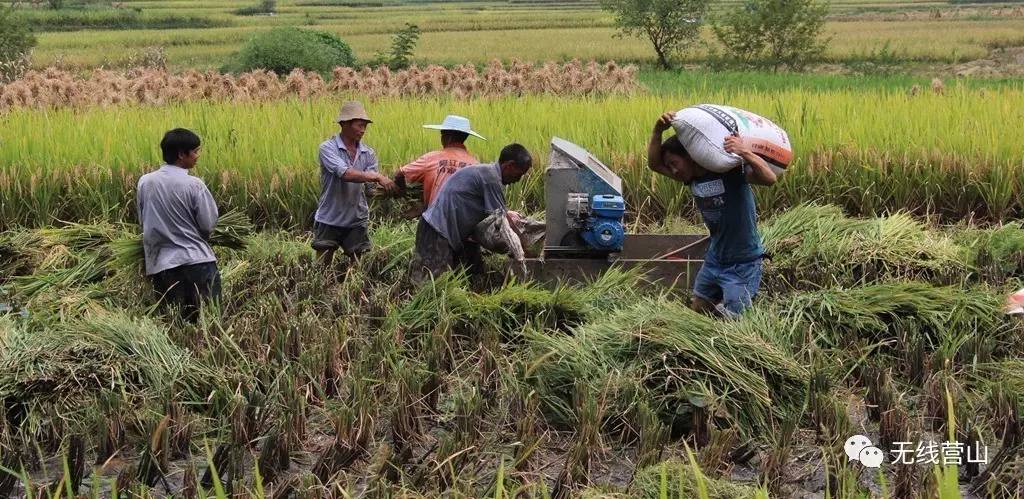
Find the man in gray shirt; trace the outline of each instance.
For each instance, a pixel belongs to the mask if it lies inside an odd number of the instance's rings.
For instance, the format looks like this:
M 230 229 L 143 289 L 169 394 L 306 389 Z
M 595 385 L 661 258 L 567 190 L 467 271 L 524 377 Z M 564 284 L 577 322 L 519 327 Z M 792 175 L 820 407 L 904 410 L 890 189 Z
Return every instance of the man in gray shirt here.
M 312 245 L 326 266 L 330 265 L 335 251 L 340 247 L 350 258 L 355 259 L 372 247 L 367 231 L 368 209 L 364 184 L 372 182 L 380 185 L 389 193 L 395 189 L 394 181 L 378 172 L 378 160 L 374 150 L 361 141 L 371 121 L 360 102 L 352 101 L 344 103 L 336 120 L 341 128 L 340 133 L 324 141 L 319 147 L 320 178 L 322 189 L 314 219 L 314 240 Z
M 435 277 L 446 271 L 460 266 L 466 268 L 472 274 L 481 274 L 483 270 L 479 244 L 469 240 L 477 225 L 485 218 L 496 210 L 508 213 L 503 191 L 505 186 L 519 181 L 529 170 L 532 165 L 532 157 L 524 146 L 512 143 L 502 149 L 497 163 L 465 167 L 449 177 L 432 203 L 420 219 L 417 229 L 413 267 L 413 281 L 422 281 L 427 273 Z
M 155 171 L 142 176 L 137 185 L 137 202 L 138 218 L 142 228 L 146 274 L 152 278 L 154 286 L 165 304 L 179 306 L 182 319 L 195 323 L 202 299 L 220 300 L 221 284 L 215 256 L 208 242 L 218 220 L 218 210 L 209 190 L 200 178 L 189 175 L 188 171 L 195 167 L 200 153 L 200 138 L 193 132 L 180 128 L 166 132 L 160 144 L 165 164 Z

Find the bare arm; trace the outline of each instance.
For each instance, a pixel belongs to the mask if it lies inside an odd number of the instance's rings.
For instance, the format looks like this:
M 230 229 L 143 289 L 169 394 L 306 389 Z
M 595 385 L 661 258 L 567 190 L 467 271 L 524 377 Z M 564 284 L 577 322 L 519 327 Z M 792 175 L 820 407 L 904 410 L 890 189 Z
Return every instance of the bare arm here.
M 665 113 L 660 116 L 653 129 L 648 146 L 648 165 L 649 169 L 657 173 L 677 181 L 685 183 L 689 183 L 695 174 L 693 171 L 679 171 L 669 165 L 664 159 L 661 148 L 663 132 L 671 127 L 671 122 L 674 116 L 673 113 Z
M 394 184 L 390 178 L 380 174 L 377 170 L 377 162 L 375 158 L 373 164 L 362 171 L 349 167 L 346 161 L 343 160 L 338 152 L 329 146 L 322 146 L 319 152 L 319 159 L 321 166 L 334 175 L 346 182 L 359 183 L 379 183 L 387 192 L 393 190 Z
M 752 152 L 750 148 L 737 136 L 726 137 L 724 151 L 738 155 L 750 166 L 746 173 L 746 178 L 749 183 L 757 185 L 771 186 L 777 182 L 778 178 L 764 159 L 758 155 Z
M 669 176 L 669 169 L 664 165 L 661 151 L 662 137 L 663 133 L 670 127 L 672 117 L 672 113 L 664 113 L 659 118 L 655 124 L 650 139 L 647 150 L 648 162 L 648 166 L 652 171 Z
M 349 168 L 341 175 L 341 179 L 347 182 L 358 183 L 380 183 L 382 178 L 389 182 L 391 181 L 379 173 L 372 171 L 361 171 Z
M 398 188 L 403 192 L 409 183 L 423 183 L 427 172 L 433 170 L 437 167 L 438 152 L 431 152 L 423 155 L 411 162 L 399 168 L 396 172 L 394 177 L 394 181 Z
M 371 173 L 375 175 L 374 181 L 389 194 L 393 194 L 396 189 L 395 183 L 387 176 L 379 173 L 379 162 L 374 153 L 372 164 L 366 168 L 366 173 Z

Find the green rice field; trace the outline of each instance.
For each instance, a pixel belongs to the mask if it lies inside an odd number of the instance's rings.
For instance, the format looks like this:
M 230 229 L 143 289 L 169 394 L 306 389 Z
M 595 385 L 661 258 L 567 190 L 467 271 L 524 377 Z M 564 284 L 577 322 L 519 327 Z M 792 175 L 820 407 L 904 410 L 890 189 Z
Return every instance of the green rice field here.
M 686 55 L 679 70 L 655 70 L 653 52 L 641 39 L 616 37 L 611 16 L 591 1 L 429 2 L 386 0 L 290 0 L 277 2 L 275 15 L 242 15 L 256 0 L 133 0 L 18 5 L 39 40 L 28 77 L 0 86 L 0 497 L 63 498 L 679 498 L 1020 498 L 1024 490 L 1024 321 L 1003 311 L 1006 296 L 1024 285 L 1024 59 L 1024 5 L 893 0 L 836 0 L 830 3 L 827 52 L 806 74 L 708 68 L 708 45 Z M 692 311 L 690 286 L 655 283 L 641 271 L 615 268 L 581 282 L 546 283 L 516 272 L 506 255 L 486 254 L 484 276 L 451 273 L 421 284 L 411 279 L 418 196 L 371 195 L 369 233 L 374 247 L 356 262 L 340 256 L 326 267 L 311 249 L 310 219 L 320 193 L 317 145 L 335 132 L 338 105 L 352 98 L 363 102 L 374 121 L 365 137 L 387 174 L 437 146 L 437 133 L 421 127 L 451 114 L 465 115 L 488 141 L 470 139 L 469 150 L 489 162 L 510 142 L 524 143 L 536 159 L 531 173 L 505 191 L 510 208 L 543 218 L 544 175 L 553 136 L 576 142 L 609 166 L 623 181 L 630 234 L 706 234 L 687 187 L 647 170 L 646 145 L 658 114 L 705 102 L 731 105 L 767 116 L 789 133 L 796 157 L 776 185 L 755 188 L 760 236 L 767 251 L 759 293 L 752 308 L 732 321 Z M 211 240 L 224 285 L 221 303 L 205 305 L 197 323 L 185 324 L 164 308 L 144 271 L 134 192 L 139 176 L 160 165 L 160 136 L 175 126 L 193 129 L 204 141 L 195 174 L 209 186 L 221 215 Z M 353 47 L 358 63 L 372 59 L 407 22 L 423 30 L 409 71 L 357 68 L 318 73 L 216 73 L 252 35 L 278 25 L 334 31 Z M 147 49 L 166 55 L 167 67 L 125 67 Z M 865 439 L 885 456 L 876 468 L 858 452 Z M 715 12 L 744 7 L 729 0 L 712 5 Z M 694 259 L 682 276 L 691 281 L 701 262 Z

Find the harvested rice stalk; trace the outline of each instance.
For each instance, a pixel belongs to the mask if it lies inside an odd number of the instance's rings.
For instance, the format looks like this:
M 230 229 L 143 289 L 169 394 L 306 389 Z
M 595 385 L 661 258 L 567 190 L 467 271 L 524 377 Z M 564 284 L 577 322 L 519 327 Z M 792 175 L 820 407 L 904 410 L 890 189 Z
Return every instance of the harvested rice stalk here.
M 165 328 L 147 319 L 134 319 L 124 315 L 107 313 L 88 316 L 76 321 L 59 324 L 33 324 L 17 329 L 6 337 L 5 346 L 0 352 L 0 399 L 9 405 L 50 407 L 58 414 L 67 415 L 93 406 L 96 397 L 110 390 L 126 394 L 136 403 L 178 390 L 182 400 L 203 403 L 222 377 L 219 372 L 196 362 L 187 351 L 180 348 L 170 341 Z
M 7 231 L 0 235 L 0 282 L 9 277 L 30 275 L 43 270 L 58 270 L 71 265 L 81 259 L 82 255 L 97 253 L 105 254 L 104 247 L 109 243 L 122 235 L 122 228 L 108 223 L 95 223 L 93 224 L 68 224 L 58 227 L 38 229 L 18 229 Z
M 255 229 L 248 217 L 244 212 L 237 210 L 232 210 L 218 217 L 217 225 L 209 240 L 211 245 L 231 249 L 239 249 L 244 248 Z M 107 246 L 112 255 L 113 264 L 118 268 L 138 268 L 144 260 L 144 253 L 140 231 L 137 226 L 132 234 L 116 239 L 110 240 Z
M 411 300 L 403 306 L 392 311 L 387 320 L 387 327 L 403 333 L 410 332 L 425 334 L 437 332 L 439 327 L 448 330 L 479 331 L 486 328 L 499 331 L 505 334 L 519 330 L 524 323 L 542 321 L 546 326 L 563 329 L 578 324 L 590 314 L 605 313 L 632 302 L 641 295 L 637 288 L 643 277 L 639 272 L 612 270 L 604 274 L 589 285 L 577 287 L 566 286 L 550 290 L 533 283 L 509 282 L 493 292 L 480 294 L 469 291 L 466 276 L 448 273 L 421 286 Z
M 770 428 L 769 421 L 801 406 L 807 378 L 806 370 L 776 345 L 749 331 L 743 321 L 718 321 L 695 312 L 678 303 L 663 299 L 647 299 L 573 329 L 570 335 L 558 333 L 533 333 L 528 340 L 537 366 L 531 378 L 555 415 L 564 418 L 564 401 L 571 400 L 574 380 L 581 379 L 602 384 L 611 377 L 636 380 L 650 392 L 651 402 L 666 419 L 686 419 L 694 407 L 707 406 L 709 413 L 739 427 L 742 436 L 752 436 Z M 626 383 L 617 383 L 618 397 L 610 397 L 628 406 L 637 392 Z M 622 416 L 629 407 L 619 406 L 617 413 Z
M 17 300 L 23 303 L 30 303 L 40 294 L 54 288 L 61 290 L 68 290 L 99 281 L 106 275 L 106 258 L 99 253 L 94 252 L 82 254 L 73 265 L 46 273 L 13 277 L 9 285 L 10 292 Z
M 1019 222 L 1014 222 L 992 228 L 958 227 L 952 230 L 952 237 L 964 248 L 969 260 L 979 271 L 982 276 L 991 282 L 1002 282 L 1008 277 L 1021 274 L 1024 269 L 1024 226 Z
M 918 282 L 896 282 L 855 288 L 841 288 L 790 294 L 777 303 L 777 312 L 783 321 L 793 324 L 789 332 L 813 331 L 812 340 L 817 348 L 840 348 L 862 343 L 871 345 L 870 349 L 899 358 L 906 358 L 906 349 L 921 348 L 940 363 L 951 361 L 963 364 L 976 362 L 977 349 L 970 346 L 983 344 L 988 355 L 998 358 L 1019 351 L 1016 329 L 998 312 L 1001 301 L 998 294 L 985 288 L 963 288 L 931 285 Z
M 0 283 L 16 275 L 32 273 L 45 257 L 42 251 L 42 238 L 35 231 L 24 229 L 13 229 L 8 231 L 0 232 Z
M 120 231 L 118 227 L 108 223 L 98 223 L 90 224 L 70 223 L 59 227 L 37 229 L 36 234 L 44 241 L 44 245 L 49 247 L 64 246 L 76 251 L 98 250 L 119 235 Z
M 701 497 L 701 488 L 706 489 L 708 499 L 749 499 L 767 496 L 758 494 L 758 490 L 752 487 L 732 483 L 728 481 L 706 477 L 702 472 L 698 478 L 698 473 L 691 464 L 682 460 L 673 459 L 646 468 L 638 473 L 635 480 L 630 488 L 630 496 L 648 499 L 663 497 L 679 498 L 688 497 Z M 667 489 L 667 495 L 662 493 L 663 488 Z
M 925 224 L 904 213 L 898 213 L 885 217 L 866 219 L 847 218 L 837 206 L 808 204 L 795 207 L 767 222 L 761 229 L 766 251 L 771 255 L 766 278 L 770 287 L 794 288 L 806 281 L 820 285 L 851 285 L 890 279 L 915 277 L 952 282 L 965 278 L 971 269 L 962 247 L 941 232 L 928 230 Z

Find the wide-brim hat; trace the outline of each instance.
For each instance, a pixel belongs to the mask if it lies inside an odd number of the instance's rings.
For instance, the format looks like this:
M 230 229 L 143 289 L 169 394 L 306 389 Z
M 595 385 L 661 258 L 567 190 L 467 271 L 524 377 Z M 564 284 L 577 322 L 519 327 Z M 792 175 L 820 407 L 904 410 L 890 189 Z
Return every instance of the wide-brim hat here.
M 358 101 L 350 101 L 344 103 L 341 107 L 336 120 L 339 123 L 358 119 L 373 123 L 362 104 Z
M 463 132 L 486 141 L 486 139 L 471 129 L 470 122 L 468 118 L 456 115 L 447 115 L 441 124 L 435 125 L 425 125 L 422 127 L 429 129 L 453 131 Z

